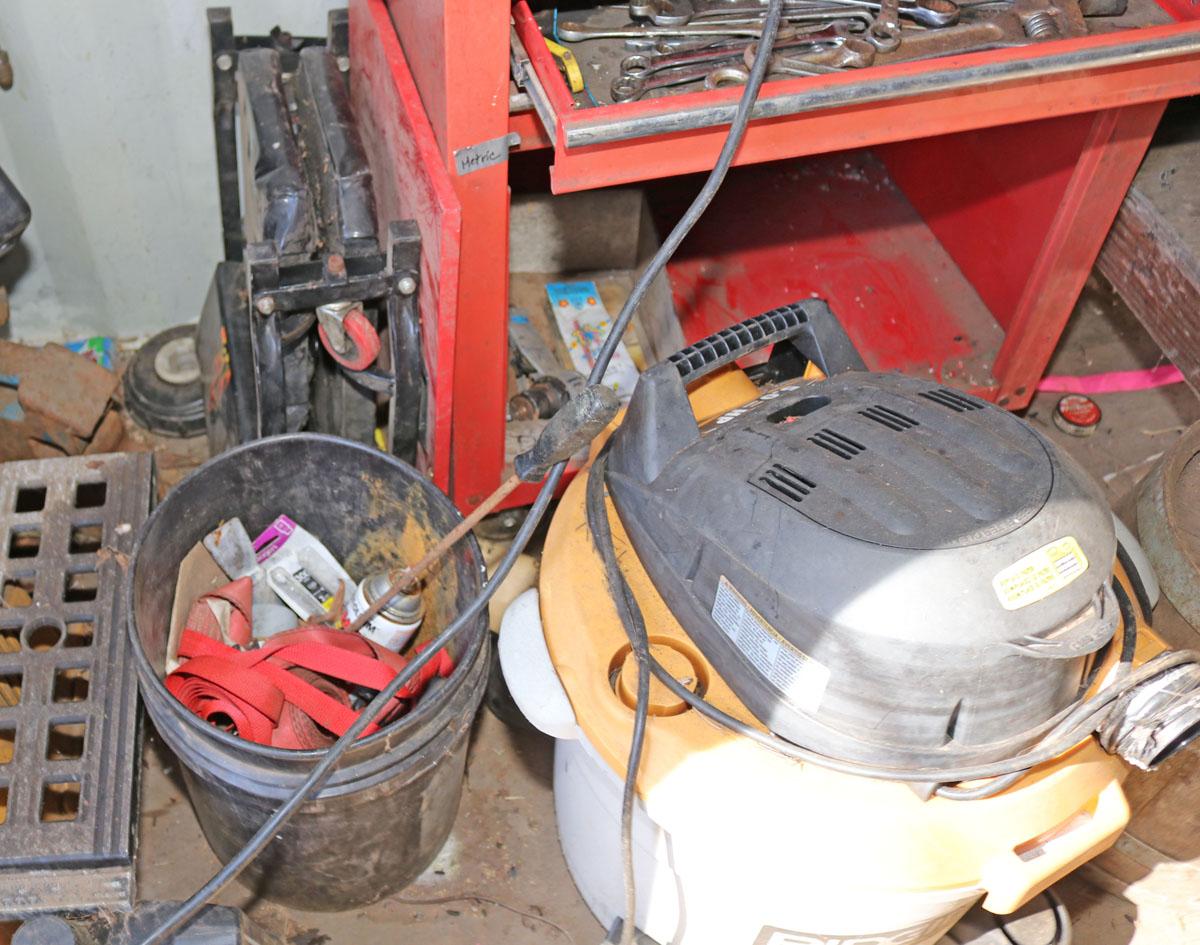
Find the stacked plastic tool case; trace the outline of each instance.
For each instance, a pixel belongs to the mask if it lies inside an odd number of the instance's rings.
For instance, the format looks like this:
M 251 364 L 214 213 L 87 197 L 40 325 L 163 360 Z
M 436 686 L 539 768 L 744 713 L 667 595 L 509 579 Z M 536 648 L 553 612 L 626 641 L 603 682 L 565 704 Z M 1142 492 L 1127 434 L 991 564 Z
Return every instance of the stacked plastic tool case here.
M 197 350 L 204 382 L 208 439 L 214 453 L 261 436 L 306 430 L 336 434 L 361 442 L 381 442 L 393 454 L 412 461 L 422 446 L 424 382 L 415 309 L 421 239 L 409 221 L 377 222 L 372 174 L 364 155 L 348 93 L 349 54 L 345 10 L 330 14 L 328 38 L 300 38 L 277 29 L 267 36 L 235 36 L 229 9 L 208 11 L 218 179 L 226 258 L 217 265 L 197 331 Z

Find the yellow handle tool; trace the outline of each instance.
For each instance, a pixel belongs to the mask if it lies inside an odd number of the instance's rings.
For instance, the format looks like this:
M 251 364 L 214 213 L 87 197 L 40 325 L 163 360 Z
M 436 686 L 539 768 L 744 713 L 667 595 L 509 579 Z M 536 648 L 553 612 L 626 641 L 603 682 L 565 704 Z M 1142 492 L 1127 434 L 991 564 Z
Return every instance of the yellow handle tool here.
M 562 45 L 547 38 L 545 42 L 548 49 L 559 62 L 567 79 L 570 90 L 575 93 L 584 91 L 585 85 L 583 76 L 578 61 L 571 50 Z

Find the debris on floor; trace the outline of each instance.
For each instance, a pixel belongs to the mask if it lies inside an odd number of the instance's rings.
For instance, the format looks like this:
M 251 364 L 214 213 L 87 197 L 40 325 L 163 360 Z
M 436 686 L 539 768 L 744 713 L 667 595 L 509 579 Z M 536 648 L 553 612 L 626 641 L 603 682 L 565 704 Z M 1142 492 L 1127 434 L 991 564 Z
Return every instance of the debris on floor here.
M 0 341 L 0 459 L 9 460 L 106 453 L 115 450 L 124 436 L 124 423 L 112 400 L 119 380 L 115 373 L 88 357 L 57 344 L 33 347 L 9 341 Z

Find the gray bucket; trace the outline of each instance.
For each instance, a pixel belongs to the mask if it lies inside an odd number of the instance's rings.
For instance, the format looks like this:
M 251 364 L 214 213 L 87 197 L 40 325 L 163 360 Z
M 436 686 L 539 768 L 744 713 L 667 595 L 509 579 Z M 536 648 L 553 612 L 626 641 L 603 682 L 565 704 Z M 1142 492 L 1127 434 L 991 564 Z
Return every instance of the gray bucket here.
M 142 698 L 158 733 L 178 757 L 189 797 L 209 844 L 222 861 L 227 861 L 304 778 L 321 751 L 295 751 L 256 745 L 207 724 L 175 701 L 162 682 L 177 567 L 190 549 L 222 521 L 238 515 L 253 536 L 284 512 L 323 541 L 353 577 L 414 560 L 462 519 L 447 497 L 412 467 L 370 447 L 329 436 L 298 434 L 259 440 L 216 457 L 181 482 L 152 513 L 139 535 L 126 581 L 126 604 Z M 487 683 L 488 648 L 486 611 L 448 647 L 457 669 L 403 717 L 352 747 L 317 797 L 305 805 L 241 877 L 256 893 L 271 900 L 309 910 L 347 910 L 377 901 L 404 887 L 426 868 L 448 837 L 459 805 L 469 731 Z M 420 640 L 439 632 L 479 590 L 486 574 L 478 543 L 468 535 L 428 579 L 427 610 Z

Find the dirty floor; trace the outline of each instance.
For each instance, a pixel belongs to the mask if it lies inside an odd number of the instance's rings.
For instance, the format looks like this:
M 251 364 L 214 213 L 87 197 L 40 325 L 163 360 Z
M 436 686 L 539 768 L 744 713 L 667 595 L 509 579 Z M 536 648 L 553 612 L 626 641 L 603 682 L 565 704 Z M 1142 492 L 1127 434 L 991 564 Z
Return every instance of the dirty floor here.
M 431 869 L 401 896 L 367 909 L 340 914 L 293 912 L 258 901 L 238 886 L 221 898 L 223 902 L 245 906 L 256 920 L 298 945 L 402 942 L 406 945 L 562 945 L 596 945 L 604 934 L 579 897 L 567 873 L 556 838 L 551 787 L 551 748 L 547 739 L 513 730 L 485 710 L 478 720 L 472 740 L 462 804 L 451 839 Z M 1025 415 L 1103 480 L 1115 502 L 1200 413 L 1197 399 L 1185 385 L 1098 398 L 1105 418 L 1097 434 L 1084 440 L 1063 435 L 1049 420 L 1058 395 L 1039 394 Z M 140 896 L 149 899 L 177 899 L 187 896 L 219 866 L 203 839 L 183 791 L 175 762 L 154 735 L 149 736 L 145 758 L 139 873 Z M 1126 901 L 1077 874 L 1058 886 L 1075 919 L 1075 941 L 1087 945 L 1179 945 L 1200 941 L 1200 918 L 1183 916 L 1177 908 Z M 1162 354 L 1105 287 L 1091 284 L 1050 368 L 1053 373 L 1087 373 L 1160 364 Z M 1200 899 L 1200 888 L 1179 889 L 1180 901 Z M 189 448 L 174 446 L 175 454 L 187 454 Z

